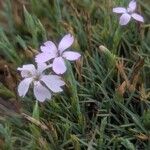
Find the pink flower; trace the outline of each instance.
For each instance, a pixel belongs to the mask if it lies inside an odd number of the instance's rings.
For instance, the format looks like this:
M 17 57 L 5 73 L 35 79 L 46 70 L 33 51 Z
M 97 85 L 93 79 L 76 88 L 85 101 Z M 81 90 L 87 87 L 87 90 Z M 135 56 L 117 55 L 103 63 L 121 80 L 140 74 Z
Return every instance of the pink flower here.
M 113 12 L 115 13 L 122 14 L 120 18 L 119 24 L 122 25 L 127 25 L 128 23 L 131 19 L 131 18 L 135 19 L 135 20 L 140 22 L 144 22 L 144 20 L 142 16 L 136 13 L 135 14 L 136 6 L 136 1 L 134 0 L 132 0 L 129 4 L 127 9 L 123 7 L 119 7 L 113 8 Z
M 31 85 L 32 83 L 33 87 L 34 94 L 37 100 L 41 102 L 45 101 L 47 99 L 51 99 L 51 94 L 52 92 L 57 93 L 63 91 L 61 87 L 61 86 L 65 85 L 65 82 L 61 80 L 61 78 L 59 76 L 55 75 L 46 75 L 44 74 L 44 70 L 50 67 L 43 63 L 44 64 L 38 64 L 37 70 L 33 64 L 22 65 L 24 66 L 22 68 L 18 68 L 19 71 L 21 71 L 21 75 L 24 79 L 22 80 L 18 86 L 18 90 L 19 96 L 20 96 L 24 97 L 28 91 L 30 85 Z
M 40 47 L 42 53 L 38 54 L 35 59 L 37 63 L 41 63 L 46 62 L 52 59 L 54 59 L 52 64 L 52 68 L 55 73 L 58 74 L 63 74 L 67 69 L 65 63 L 65 59 L 72 61 L 76 60 L 81 56 L 78 52 L 66 51 L 65 50 L 69 48 L 73 43 L 74 41 L 74 37 L 70 34 L 66 34 L 61 40 L 58 45 L 58 48 L 52 41 L 48 41 L 43 44 L 45 45 Z

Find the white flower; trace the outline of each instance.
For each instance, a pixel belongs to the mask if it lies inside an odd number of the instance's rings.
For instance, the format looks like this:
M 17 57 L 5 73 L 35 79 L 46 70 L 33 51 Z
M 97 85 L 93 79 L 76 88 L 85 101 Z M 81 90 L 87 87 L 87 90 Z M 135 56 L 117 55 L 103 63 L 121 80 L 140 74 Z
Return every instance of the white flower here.
M 44 70 L 48 68 L 49 66 L 43 63 L 44 64 L 38 64 L 37 68 L 37 70 L 33 64 L 22 65 L 24 66 L 22 68 L 18 68 L 19 71 L 21 71 L 21 75 L 24 79 L 20 82 L 18 86 L 18 90 L 19 96 L 20 96 L 24 97 L 28 91 L 29 88 L 32 83 L 33 87 L 34 94 L 37 100 L 41 102 L 45 101 L 47 99 L 51 99 L 51 94 L 52 92 L 57 93 L 62 91 L 64 90 L 60 87 L 66 84 L 65 83 L 65 82 L 60 79 L 62 78 L 56 75 L 45 75 Z
M 135 20 L 140 22 L 144 22 L 144 20 L 142 16 L 136 13 L 135 14 L 136 6 L 136 1 L 134 0 L 132 0 L 129 4 L 127 9 L 123 7 L 119 7 L 113 8 L 113 12 L 115 13 L 122 14 L 120 18 L 119 24 L 122 25 L 127 25 L 128 23 L 131 19 L 131 18 L 135 19 Z
M 58 74 L 63 74 L 67 69 L 64 60 L 66 59 L 72 61 L 76 60 L 81 56 L 78 52 L 68 51 L 64 51 L 67 49 L 72 45 L 74 41 L 74 37 L 70 34 L 66 34 L 61 40 L 58 45 L 58 48 L 52 41 L 48 41 L 43 44 L 45 45 L 40 47 L 42 53 L 38 54 L 35 59 L 37 63 L 43 63 L 48 61 L 52 59 L 54 59 L 52 64 L 52 68 L 55 73 Z

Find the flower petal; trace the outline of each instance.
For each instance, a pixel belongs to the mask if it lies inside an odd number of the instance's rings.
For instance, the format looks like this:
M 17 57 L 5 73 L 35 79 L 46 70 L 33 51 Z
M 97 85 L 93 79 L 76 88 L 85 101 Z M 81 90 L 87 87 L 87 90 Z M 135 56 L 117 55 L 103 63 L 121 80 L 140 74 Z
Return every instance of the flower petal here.
M 117 8 L 113 8 L 113 12 L 116 13 L 126 13 L 127 10 L 123 7 L 115 7 Z
M 34 94 L 37 100 L 41 102 L 43 102 L 47 99 L 51 99 L 51 95 L 50 91 L 39 82 L 34 82 Z
M 55 58 L 55 55 L 53 55 L 49 53 L 38 53 L 40 54 L 36 55 L 35 60 L 37 63 L 41 63 L 48 62 L 46 61 L 53 59 L 51 58 Z
M 48 41 L 43 44 L 45 45 L 40 47 L 40 48 L 42 52 L 47 53 L 51 53 L 56 54 L 57 52 L 57 48 L 55 44 L 51 41 Z
M 120 18 L 120 22 L 119 23 L 120 25 L 124 25 L 128 24 L 129 20 L 130 22 L 131 16 L 128 14 L 127 13 L 123 14 Z
M 47 65 L 46 63 L 38 63 L 37 66 L 37 70 L 38 74 L 42 74 L 43 71 L 53 66 L 52 65 L 52 64 Z
M 28 90 L 30 85 L 33 80 L 32 78 L 26 78 L 24 79 L 19 83 L 18 88 L 18 92 L 19 96 L 20 96 L 24 97 L 26 94 Z
M 26 64 L 28 65 L 23 65 L 21 69 L 21 67 L 19 67 L 16 69 L 20 71 L 25 70 L 29 70 L 30 71 L 35 70 L 35 66 L 32 64 Z
M 129 13 L 130 12 L 134 12 L 136 8 L 136 2 L 137 1 L 133 0 L 129 3 L 128 8 Z
M 68 34 L 64 36 L 61 40 L 58 46 L 58 49 L 60 53 L 61 55 L 61 53 L 72 45 L 74 41 L 74 37 L 70 34 Z
M 68 60 L 73 61 L 79 59 L 80 55 L 81 56 L 78 52 L 67 51 L 63 53 L 62 56 Z
M 59 58 L 55 58 L 53 62 L 52 67 L 53 71 L 57 74 L 63 74 L 67 69 L 65 65 L 65 63 L 62 57 L 57 57 Z
M 144 22 L 144 18 L 140 15 L 136 13 L 133 13 L 131 16 L 136 20 L 142 22 Z
M 17 70 L 21 71 L 21 75 L 24 79 L 24 77 L 29 77 L 35 74 L 36 72 L 35 66 L 32 64 L 26 64 L 28 65 L 23 65 L 22 69 L 21 67 L 16 68 L 18 69 Z
M 32 76 L 30 71 L 24 70 L 20 72 L 22 73 L 21 74 L 22 78 L 27 78 Z
M 49 89 L 56 93 L 59 92 L 63 91 L 61 87 L 61 86 L 65 85 L 65 82 L 60 79 L 62 78 L 56 75 L 44 75 L 41 79 L 41 81 L 43 81 Z

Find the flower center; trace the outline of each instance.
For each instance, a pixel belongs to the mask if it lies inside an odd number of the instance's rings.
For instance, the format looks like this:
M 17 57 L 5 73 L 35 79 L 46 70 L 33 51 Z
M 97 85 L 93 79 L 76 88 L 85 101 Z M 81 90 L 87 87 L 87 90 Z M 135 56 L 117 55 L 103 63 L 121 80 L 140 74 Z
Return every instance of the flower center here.
M 40 81 L 41 78 L 41 74 L 38 74 L 38 73 L 33 77 L 34 81 Z
M 134 12 L 133 9 L 129 8 L 127 8 L 128 15 L 129 13 L 130 15 Z
M 57 55 L 56 53 L 57 57 L 58 57 L 62 56 L 61 55 L 60 51 L 57 51 Z

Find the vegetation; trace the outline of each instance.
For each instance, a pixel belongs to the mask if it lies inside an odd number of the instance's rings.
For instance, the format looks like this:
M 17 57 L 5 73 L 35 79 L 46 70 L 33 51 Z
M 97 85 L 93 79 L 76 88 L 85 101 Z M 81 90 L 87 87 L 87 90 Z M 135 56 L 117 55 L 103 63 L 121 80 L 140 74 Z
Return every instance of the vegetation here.
M 129 0 L 30 0 L 6 0 L 1 2 L 0 21 L 0 149 L 9 150 L 80 150 L 140 150 L 148 150 L 150 146 L 150 26 L 149 22 L 150 18 L 150 5 L 149 0 L 137 0 L 138 6 L 138 11 L 144 18 L 144 24 L 137 23 L 133 20 L 126 26 L 119 26 L 118 16 L 112 12 L 112 7 L 123 6 L 128 6 Z M 79 51 L 82 55 L 81 59 L 74 64 L 68 64 L 69 70 L 63 75 L 67 84 L 64 88 L 64 92 L 56 95 L 50 100 L 43 103 L 38 103 L 33 96 L 31 91 L 25 98 L 18 97 L 17 92 L 17 87 L 21 78 L 16 68 L 22 65 L 34 62 L 34 56 L 38 53 L 40 45 L 47 40 L 58 41 L 68 32 L 74 35 L 76 40 L 73 46 L 75 50 Z

